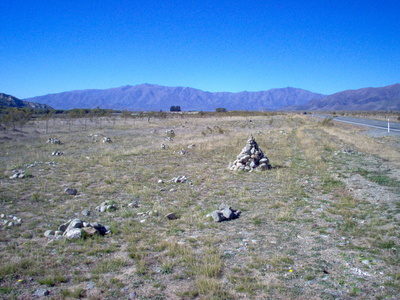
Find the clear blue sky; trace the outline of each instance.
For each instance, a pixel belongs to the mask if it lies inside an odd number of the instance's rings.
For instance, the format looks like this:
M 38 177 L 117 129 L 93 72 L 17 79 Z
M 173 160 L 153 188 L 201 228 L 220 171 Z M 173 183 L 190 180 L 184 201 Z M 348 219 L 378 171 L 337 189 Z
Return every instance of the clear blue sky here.
M 257 91 L 290 86 L 326 94 L 331 94 L 342 90 L 384 86 L 400 82 L 400 8 L 397 0 L 311 1 L 265 1 L 186 0 L 182 1 L 74 0 L 0 0 L 0 92 L 24 98 L 73 90 L 97 88 L 101 89 L 146 83 L 170 86 L 186 86 L 208 91 Z

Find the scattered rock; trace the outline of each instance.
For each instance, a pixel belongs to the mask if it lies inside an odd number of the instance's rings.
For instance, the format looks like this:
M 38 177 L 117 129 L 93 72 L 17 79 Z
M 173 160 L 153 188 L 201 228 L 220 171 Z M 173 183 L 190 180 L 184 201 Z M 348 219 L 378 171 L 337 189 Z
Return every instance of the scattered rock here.
M 57 151 L 53 151 L 52 154 L 52 156 L 59 156 L 63 155 L 63 152 L 61 151 L 55 150 Z
M 138 208 L 139 206 L 139 205 L 138 201 L 133 201 L 133 202 L 128 204 L 128 207 L 133 208 Z
M 213 211 L 212 213 L 207 215 L 208 217 L 212 217 L 215 222 L 218 222 L 227 221 L 239 218 L 241 211 L 232 209 L 229 205 L 223 204 L 221 204 L 218 210 Z
M 19 171 L 14 171 L 15 173 L 11 176 L 8 178 L 13 179 L 21 179 L 26 177 L 25 172 L 21 170 L 17 170 Z
M 1 214 L 1 219 L 3 226 L 4 224 L 4 228 L 7 227 L 20 226 L 22 222 L 22 219 L 17 217 L 13 215 L 10 215 L 6 216 L 5 214 Z
M 103 137 L 102 142 L 105 143 L 112 143 L 112 142 L 111 138 L 107 137 Z
M 80 213 L 84 216 L 89 216 L 90 215 L 90 211 L 86 209 L 85 209 Z
M 235 161 L 229 165 L 229 169 L 232 170 L 247 171 L 251 171 L 257 169 L 262 170 L 266 170 L 271 169 L 271 165 L 269 164 L 269 160 L 264 154 L 260 148 L 252 135 L 251 135 L 245 146 L 237 157 Z
M 173 129 L 169 129 L 171 130 L 167 130 L 166 133 L 167 137 L 173 138 L 174 136 L 175 138 L 175 133 Z
M 169 148 L 169 146 L 163 143 L 162 143 L 160 147 L 161 149 L 165 150 Z
M 105 235 L 111 233 L 110 226 L 104 226 L 96 222 L 92 223 L 85 222 L 81 220 L 77 219 L 73 219 L 59 226 L 59 231 L 47 230 L 44 234 L 44 236 L 50 239 L 59 239 L 63 237 L 70 239 L 78 239 L 82 237 L 85 237 L 97 235 Z
M 187 177 L 183 175 L 184 176 L 178 176 L 171 179 L 170 182 L 180 183 L 184 183 L 188 181 L 188 178 Z
M 77 195 L 77 190 L 72 188 L 66 188 L 65 190 L 65 194 L 66 193 L 70 195 Z
M 189 148 L 195 148 L 196 145 L 195 144 L 191 144 L 190 146 L 189 144 L 187 148 L 191 149 Z
M 112 211 L 116 211 L 117 210 L 117 206 L 114 204 L 110 204 L 109 200 L 104 202 L 100 204 L 102 205 L 97 206 L 95 209 L 100 212 Z
M 48 141 L 47 139 L 46 143 L 55 144 L 61 144 L 61 141 L 57 138 L 48 138 Z
M 184 149 L 180 149 L 182 150 L 178 151 L 178 154 L 182 155 L 186 155 L 190 154 L 189 151 L 188 151 Z

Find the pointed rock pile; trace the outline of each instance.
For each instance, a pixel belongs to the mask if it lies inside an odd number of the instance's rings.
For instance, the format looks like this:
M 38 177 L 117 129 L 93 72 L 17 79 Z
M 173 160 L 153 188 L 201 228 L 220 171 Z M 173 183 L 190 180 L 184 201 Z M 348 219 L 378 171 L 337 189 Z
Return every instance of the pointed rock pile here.
M 237 158 L 234 162 L 230 164 L 229 169 L 232 170 L 247 171 L 251 171 L 256 169 L 263 170 L 271 169 L 271 165 L 269 164 L 269 160 L 264 154 L 260 148 L 252 135 L 251 135 L 245 146 L 237 157 Z

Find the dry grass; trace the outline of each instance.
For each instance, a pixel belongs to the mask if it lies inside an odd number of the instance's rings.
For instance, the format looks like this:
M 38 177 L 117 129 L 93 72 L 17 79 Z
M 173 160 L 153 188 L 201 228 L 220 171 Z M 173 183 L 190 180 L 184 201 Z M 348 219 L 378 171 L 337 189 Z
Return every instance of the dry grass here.
M 23 220 L 20 226 L 0 227 L 0 299 L 29 299 L 37 288 L 46 287 L 52 299 L 124 299 L 134 290 L 139 299 L 347 299 L 352 298 L 371 299 L 396 298 L 399 291 L 399 240 L 400 156 L 399 141 L 365 136 L 355 127 L 324 124 L 315 121 L 308 116 L 292 115 L 203 117 L 199 116 L 170 117 L 165 119 L 121 119 L 86 122 L 77 119 L 69 126 L 66 120 L 55 119 L 50 121 L 49 133 L 45 134 L 45 123 L 38 121 L 24 128 L 24 132 L 1 132 L 0 214 L 15 215 Z M 77 217 L 90 222 L 95 221 L 111 226 L 112 235 L 72 241 L 49 241 L 42 235 L 45 231 Z M 274 168 L 264 172 L 239 173 L 228 171 L 228 166 L 245 145 L 251 132 Z M 242 211 L 240 218 L 229 222 L 215 223 L 205 215 L 217 209 L 222 202 Z M 117 205 L 117 211 L 100 213 L 94 209 L 104 201 L 109 201 Z M 17 168 L 26 172 L 27 178 L 17 180 L 8 178 Z M 174 183 L 169 180 L 179 175 L 185 175 L 190 180 L 186 183 Z M 62 140 L 61 146 L 44 143 L 52 135 Z M 172 143 L 165 140 L 167 129 L 174 129 L 176 135 Z M 80 194 L 72 197 L 63 193 L 66 187 L 76 188 Z M 173 212 L 178 216 L 178 220 L 167 220 L 164 215 Z M 114 143 L 101 144 L 101 136 L 109 136 Z M 63 150 L 64 156 L 50 156 L 53 150 Z M 81 215 L 82 209 L 90 209 L 90 217 Z M 99 134 L 97 143 L 88 134 Z M 169 145 L 167 150 L 160 149 L 161 142 Z M 184 155 L 178 154 L 181 149 L 189 151 Z M 127 206 L 136 200 L 138 206 Z

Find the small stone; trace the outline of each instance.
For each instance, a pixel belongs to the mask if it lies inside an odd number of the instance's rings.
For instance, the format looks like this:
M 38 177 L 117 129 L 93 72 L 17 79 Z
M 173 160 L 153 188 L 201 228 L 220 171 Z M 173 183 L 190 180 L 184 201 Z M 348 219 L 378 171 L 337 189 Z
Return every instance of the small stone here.
M 65 194 L 66 193 L 70 195 L 77 195 L 77 190 L 72 188 L 66 188 L 65 190 Z
M 221 213 L 218 211 L 213 211 L 211 214 L 211 216 L 215 222 L 219 222 L 223 221 L 223 217 L 222 213 Z
M 230 220 L 232 218 L 233 212 L 230 208 L 226 208 L 221 211 L 221 212 L 225 219 Z
M 48 238 L 49 238 L 53 236 L 54 236 L 54 232 L 51 230 L 47 230 L 46 232 L 45 230 L 44 236 Z
M 129 293 L 129 296 L 128 296 L 130 300 L 133 299 L 135 299 L 137 297 L 136 292 L 132 291 L 134 292 Z
M 64 232 L 67 230 L 68 226 L 69 225 L 63 224 L 59 226 L 58 230 Z
M 158 181 L 159 184 L 161 184 L 165 182 L 161 179 L 159 180 Z
M 82 221 L 78 219 L 75 219 L 71 221 L 69 225 L 67 230 L 74 228 L 82 228 L 83 226 L 83 221 Z
M 178 219 L 176 215 L 174 214 L 176 213 L 170 213 L 165 216 L 168 220 L 173 220 Z
M 99 223 L 95 222 L 90 224 L 90 227 L 92 227 L 97 230 L 100 234 L 101 235 L 105 235 L 109 229 L 108 229 L 104 226 Z
M 80 213 L 84 216 L 89 216 L 90 215 L 90 211 L 86 209 L 85 209 Z
M 40 289 L 36 290 L 33 294 L 33 296 L 41 297 L 46 296 L 47 296 L 51 293 L 46 289 Z
M 113 204 L 109 205 L 107 205 L 106 208 L 107 211 L 116 211 L 117 210 L 117 206 Z
M 82 227 L 82 231 L 85 235 L 86 234 L 90 236 L 93 236 L 97 234 L 100 234 L 99 231 L 98 232 L 95 228 L 91 227 L 84 227 L 83 229 Z
M 134 201 L 134 202 L 128 204 L 128 207 L 134 208 L 138 208 L 139 206 L 138 201 Z

